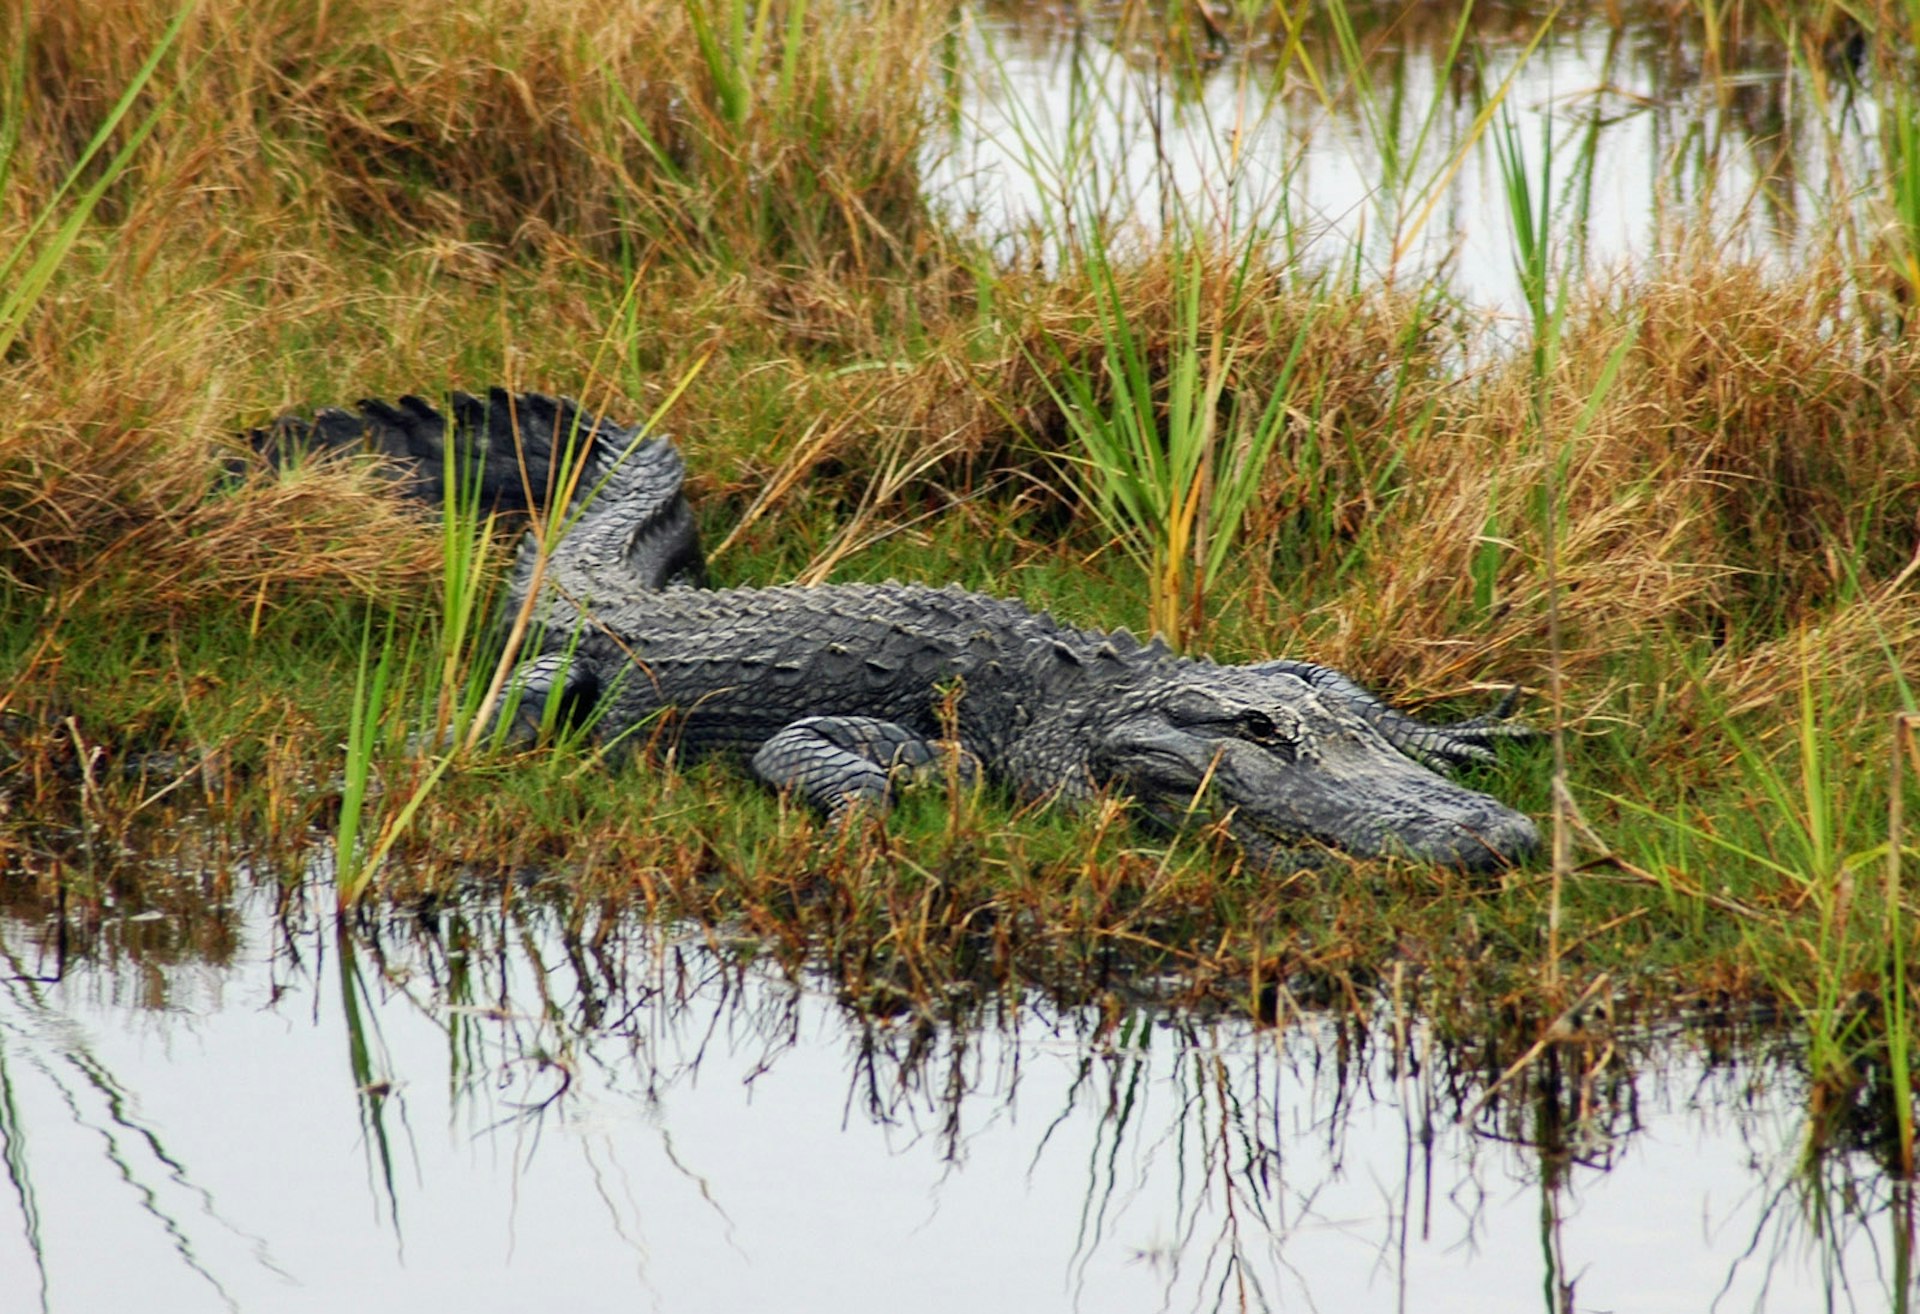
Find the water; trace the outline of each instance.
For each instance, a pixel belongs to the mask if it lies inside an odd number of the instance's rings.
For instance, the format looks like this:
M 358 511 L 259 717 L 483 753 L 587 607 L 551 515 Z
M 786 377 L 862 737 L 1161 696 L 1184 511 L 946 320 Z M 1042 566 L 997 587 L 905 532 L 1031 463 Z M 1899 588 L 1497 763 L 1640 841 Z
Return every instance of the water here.
M 46 925 L 0 921 L 11 977 L 0 990 L 0 1092 L 9 1187 L 0 1187 L 0 1310 L 893 1309 L 1526 1309 L 1563 1286 L 1578 1310 L 1887 1308 L 1906 1231 L 1868 1157 L 1836 1150 L 1797 1174 L 1804 1098 L 1791 1052 L 1717 1061 L 1697 1036 L 1643 1037 L 1585 1078 L 1601 1047 L 1566 1049 L 1556 1093 L 1520 1084 L 1482 1111 L 1487 1076 L 1461 1070 L 1425 1036 L 1316 1018 L 1278 1033 L 1238 1019 L 991 1005 L 950 1020 L 860 1018 L 804 973 L 798 981 L 736 946 L 617 921 L 570 936 L 528 904 L 502 919 L 496 901 L 434 920 L 343 934 L 323 913 L 282 915 L 257 891 L 218 915 L 211 959 L 182 949 L 203 936 L 164 917 L 108 928 L 102 953 L 54 975 Z
M 1851 91 L 1837 44 L 1829 68 L 1788 62 L 1785 45 L 1770 33 L 1726 50 L 1716 77 L 1698 38 L 1652 16 L 1622 28 L 1564 13 L 1530 50 L 1548 11 L 1521 6 L 1476 14 L 1462 56 L 1449 63 L 1444 50 L 1457 9 L 1392 11 L 1390 23 L 1363 33 L 1373 94 L 1363 93 L 1323 31 L 1304 60 L 1282 61 L 1270 41 L 1228 48 L 1207 68 L 1161 58 L 1124 34 L 1121 9 L 1092 8 L 1088 20 L 1069 24 L 1049 10 L 1021 7 L 972 12 L 949 78 L 950 129 L 929 152 L 930 183 L 950 216 L 969 224 L 1005 257 L 1050 262 L 1096 227 L 1118 242 L 1149 239 L 1181 215 L 1207 232 L 1280 235 L 1304 267 L 1337 270 L 1365 285 L 1431 286 L 1494 317 L 1514 317 L 1524 304 L 1514 266 L 1513 222 L 1494 145 L 1502 116 L 1481 123 L 1482 110 L 1499 101 L 1536 188 L 1552 141 L 1555 260 L 1576 282 L 1627 273 L 1657 277 L 1661 261 L 1691 241 L 1786 268 L 1844 230 L 1865 242 L 1877 221 L 1880 113 L 1871 95 Z

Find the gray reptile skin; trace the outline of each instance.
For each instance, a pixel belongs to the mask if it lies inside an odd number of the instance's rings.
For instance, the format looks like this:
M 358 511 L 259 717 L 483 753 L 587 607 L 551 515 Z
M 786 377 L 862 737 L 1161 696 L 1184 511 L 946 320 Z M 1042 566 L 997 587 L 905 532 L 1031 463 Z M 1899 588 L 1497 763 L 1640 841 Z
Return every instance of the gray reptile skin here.
M 1082 801 L 1113 790 L 1169 828 L 1218 821 L 1250 857 L 1265 864 L 1312 863 L 1332 848 L 1361 857 L 1397 856 L 1484 871 L 1524 859 L 1540 845 L 1534 822 L 1488 795 L 1461 787 L 1431 769 L 1490 759 L 1493 743 L 1531 733 L 1495 714 L 1445 727 L 1394 711 L 1332 669 L 1287 659 L 1235 666 L 1182 657 L 1125 633 L 1076 630 L 1008 599 L 902 583 L 703 590 L 704 569 L 674 447 L 550 399 L 495 391 L 485 403 L 459 394 L 453 400 L 455 447 L 462 460 L 483 456 L 482 502 L 508 510 L 540 503 L 554 449 L 570 440 L 584 462 L 575 524 L 547 564 L 540 605 L 546 628 L 517 672 L 518 691 L 495 713 L 513 739 L 531 738 L 547 705 L 570 717 L 598 711 L 595 733 L 690 757 L 722 752 L 744 759 L 767 784 L 800 795 L 835 819 L 887 802 L 902 773 L 983 775 L 1025 798 Z M 366 449 L 397 459 L 415 494 L 436 501 L 447 424 L 430 405 L 409 397 L 397 407 L 362 402 L 359 415 L 327 410 L 313 421 L 283 420 L 252 435 L 255 447 L 276 461 L 295 448 Z M 535 568 L 530 543 L 516 566 L 514 607 Z

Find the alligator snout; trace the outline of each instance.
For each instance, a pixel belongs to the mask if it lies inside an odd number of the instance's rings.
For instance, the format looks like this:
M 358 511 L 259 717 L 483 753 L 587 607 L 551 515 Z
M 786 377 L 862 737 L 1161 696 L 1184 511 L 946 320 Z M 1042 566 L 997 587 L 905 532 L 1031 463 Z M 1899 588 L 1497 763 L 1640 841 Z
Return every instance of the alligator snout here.
M 1492 871 L 1523 862 L 1539 850 L 1541 838 L 1533 819 L 1509 808 L 1489 796 L 1461 789 L 1442 779 L 1442 783 L 1463 797 L 1428 817 L 1405 820 L 1397 830 L 1381 836 L 1376 850 L 1377 856 L 1397 855 L 1474 872 Z
M 1100 760 L 1113 782 L 1133 792 L 1152 814 L 1173 821 L 1199 810 L 1223 818 L 1230 832 L 1247 852 L 1274 862 L 1304 859 L 1317 849 L 1333 849 L 1360 858 L 1396 857 L 1483 872 L 1523 862 L 1539 848 L 1540 836 L 1533 820 L 1489 795 L 1462 786 L 1403 755 L 1371 727 L 1339 711 L 1311 708 L 1311 695 L 1295 706 L 1308 712 L 1295 736 L 1266 740 L 1223 731 L 1221 721 L 1204 726 L 1153 717 L 1136 719 L 1110 741 Z
M 1465 787 L 1409 759 L 1365 729 L 1327 736 L 1313 754 L 1276 757 L 1258 745 L 1235 742 L 1220 746 L 1219 791 L 1236 809 L 1228 828 L 1255 827 L 1271 838 L 1291 835 L 1362 857 L 1399 857 L 1480 872 L 1494 870 L 1526 860 L 1539 848 L 1540 836 L 1533 820 L 1489 795 Z

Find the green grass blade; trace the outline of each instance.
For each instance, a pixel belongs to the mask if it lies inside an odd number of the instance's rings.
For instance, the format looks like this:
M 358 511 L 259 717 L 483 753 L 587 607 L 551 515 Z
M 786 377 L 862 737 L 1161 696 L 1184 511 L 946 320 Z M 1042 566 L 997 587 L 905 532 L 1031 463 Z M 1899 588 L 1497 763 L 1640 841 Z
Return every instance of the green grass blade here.
M 0 285 L 8 288 L 0 302 L 0 359 L 5 359 L 35 306 L 87 226 L 100 199 L 121 178 L 180 90 L 176 88 L 134 125 L 125 142 L 82 193 L 44 245 L 36 246 L 36 240 L 97 156 L 105 149 L 181 33 L 195 6 L 189 1 L 178 12 L 74 165 L 10 251 L 0 258 Z M 9 147 L 6 161 L 11 164 L 13 149 Z M 21 268 L 30 251 L 33 257 Z

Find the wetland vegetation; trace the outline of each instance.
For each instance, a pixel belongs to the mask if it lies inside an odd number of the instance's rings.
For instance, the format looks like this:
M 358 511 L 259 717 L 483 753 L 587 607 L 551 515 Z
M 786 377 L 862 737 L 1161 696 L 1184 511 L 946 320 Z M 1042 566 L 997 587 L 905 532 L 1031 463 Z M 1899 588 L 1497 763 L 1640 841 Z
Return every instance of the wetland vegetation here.
M 1571 1164 L 1656 1035 L 1685 1023 L 1714 1057 L 1787 1043 L 1803 1123 L 1797 1208 L 1889 1219 L 1884 1288 L 1903 1306 L 1912 1288 L 1915 844 L 1920 609 L 1920 7 L 1767 1 L 1670 7 L 980 5 L 466 0 L 452 4 L 0 0 L 0 895 L 17 979 L 112 968 L 149 980 L 233 953 L 232 906 L 266 897 L 293 923 L 334 918 L 333 952 L 391 984 L 381 940 L 481 908 L 503 957 L 526 916 L 604 993 L 607 946 L 661 927 L 833 992 L 867 1028 L 966 1028 L 1032 1007 L 1079 1019 L 1092 1043 L 1134 1044 L 1147 1016 L 1288 1030 L 1339 1023 L 1457 1079 L 1454 1116 Z M 1496 878 L 1383 862 L 1265 873 L 1206 831 L 1164 838 L 1127 824 L 1122 800 L 1070 815 L 971 790 L 916 793 L 886 822 L 835 832 L 723 766 L 604 762 L 590 743 L 422 757 L 408 743 L 471 720 L 502 659 L 491 609 L 512 527 L 421 520 L 365 468 L 250 469 L 236 434 L 291 409 L 495 384 L 559 393 L 676 435 L 718 583 L 904 578 L 1017 596 L 1082 626 L 1127 625 L 1230 660 L 1287 654 L 1340 668 L 1403 707 L 1470 716 L 1518 682 L 1545 737 L 1473 776 L 1552 830 L 1550 854 Z M 355 1079 L 383 1157 L 377 1050 L 356 1045 Z M 1865 1155 L 1871 1187 L 1833 1186 L 1833 1156 Z

